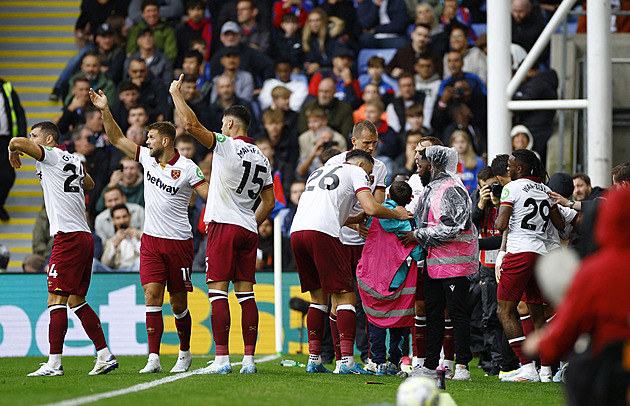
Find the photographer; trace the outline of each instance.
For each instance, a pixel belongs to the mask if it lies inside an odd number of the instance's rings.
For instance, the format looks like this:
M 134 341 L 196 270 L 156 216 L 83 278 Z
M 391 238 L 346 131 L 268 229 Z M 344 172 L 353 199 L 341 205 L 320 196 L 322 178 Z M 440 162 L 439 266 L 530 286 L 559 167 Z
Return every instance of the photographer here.
M 116 232 L 114 236 L 105 241 L 103 253 L 101 259 L 102 264 L 114 270 L 125 271 L 138 271 L 139 267 L 140 247 L 140 240 L 142 232 L 134 228 L 130 227 L 131 215 L 128 209 L 124 204 L 120 204 L 111 209 L 111 216 Z

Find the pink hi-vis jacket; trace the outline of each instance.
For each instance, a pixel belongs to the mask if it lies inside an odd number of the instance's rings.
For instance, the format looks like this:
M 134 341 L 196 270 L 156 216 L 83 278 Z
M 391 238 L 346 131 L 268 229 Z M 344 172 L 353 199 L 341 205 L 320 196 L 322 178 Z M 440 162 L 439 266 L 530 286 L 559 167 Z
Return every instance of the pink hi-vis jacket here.
M 471 223 L 469 230 L 459 232 L 455 238 L 444 242 L 438 245 L 428 247 L 428 254 L 425 262 L 429 276 L 435 279 L 466 276 L 476 273 L 478 266 L 478 242 L 476 233 L 474 227 Z M 427 227 L 434 227 L 440 225 L 441 212 L 441 208 L 444 203 L 443 194 L 451 187 L 458 187 L 457 182 L 451 178 L 442 182 L 430 202 L 431 206 L 428 215 L 428 222 Z
M 377 218 L 373 218 L 362 254 L 357 267 L 357 285 L 363 304 L 364 310 L 370 323 L 382 328 L 413 326 L 414 319 L 415 296 L 417 281 L 417 266 L 416 261 L 412 261 L 405 282 L 395 291 L 389 291 L 389 286 L 397 271 L 409 255 L 414 246 L 405 247 L 399 242 L 396 234 L 384 230 Z

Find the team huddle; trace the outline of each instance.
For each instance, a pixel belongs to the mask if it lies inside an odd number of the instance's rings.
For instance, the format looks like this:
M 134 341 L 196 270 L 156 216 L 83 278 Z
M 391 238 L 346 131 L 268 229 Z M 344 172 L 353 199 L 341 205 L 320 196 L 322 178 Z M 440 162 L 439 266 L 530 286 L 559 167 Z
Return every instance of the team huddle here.
M 365 119 L 352 128 L 352 150 L 334 156 L 309 176 L 289 233 L 303 293 L 309 291 L 311 302 L 307 315 L 309 350 L 308 373 L 332 373 L 322 364 L 322 341 L 325 323 L 329 322 L 337 361 L 334 373 L 400 375 L 400 344 L 411 328 L 413 350 L 412 375 L 435 377 L 443 345 L 448 378 L 470 381 L 470 322 L 466 307 L 470 276 L 479 270 L 479 238 L 472 216 L 473 204 L 457 173 L 457 152 L 429 136 L 422 139 L 415 150 L 418 172 L 407 181 L 394 181 L 386 192 L 387 170 L 382 162 L 373 158 L 379 138 L 376 126 Z M 192 288 L 193 239 L 186 209 L 194 191 L 207 200 L 204 221 L 207 225 L 206 276 L 216 357 L 201 373 L 224 374 L 233 372 L 229 354 L 230 311 L 227 292 L 231 281 L 242 312 L 244 354 L 240 373 L 256 373 L 255 355 L 259 315 L 254 293 L 258 225 L 267 219 L 275 205 L 271 165 L 247 133 L 251 116 L 243 106 L 233 106 L 224 111 L 220 134 L 204 128 L 181 95 L 182 76 L 169 87 L 179 120 L 187 131 L 213 153 L 212 174 L 208 182 L 197 165 L 174 149 L 175 127 L 166 121 L 149 125 L 146 148 L 126 139 L 111 113 L 105 93 L 90 89 L 91 102 L 101 111 L 105 130 L 112 145 L 144 167 L 145 220 L 140 252 L 140 278 L 145 297 L 149 358 L 140 373 L 162 373 L 159 353 L 164 324 L 161 311 L 167 287 L 180 345 L 178 360 L 169 372 L 186 372 L 191 366 L 190 340 L 192 323 L 187 297 Z M 84 191 L 95 187 L 78 158 L 59 145 L 59 129 L 49 121 L 33 125 L 29 138 L 12 138 L 9 159 L 13 167 L 20 168 L 22 152 L 35 159 L 54 242 L 47 273 L 50 351 L 48 361 L 28 376 L 63 376 L 62 349 L 68 324 L 67 305 L 76 313 L 98 353 L 91 375 L 105 374 L 119 367 L 117 359 L 108 349 L 99 318 L 85 300 L 90 282 L 94 243 L 86 217 Z M 563 230 L 571 212 L 558 210 L 543 181 L 546 174 L 539 159 L 529 150 L 515 150 L 504 168 L 512 182 L 504 184 L 500 207 L 494 216 L 496 229 L 503 234 L 503 246 L 496 259 L 498 286 L 498 315 L 508 340 L 522 367 L 504 380 L 537 382 L 540 378 L 531 359 L 520 349 L 524 336 L 516 310 L 520 300 L 526 303 L 536 330 L 544 325 L 543 301 L 532 271 L 538 256 L 546 254 L 555 229 Z M 358 311 L 366 311 L 371 362 L 363 369 L 353 360 Z M 445 336 L 454 340 L 454 347 L 447 351 Z M 389 329 L 389 359 L 385 341 Z

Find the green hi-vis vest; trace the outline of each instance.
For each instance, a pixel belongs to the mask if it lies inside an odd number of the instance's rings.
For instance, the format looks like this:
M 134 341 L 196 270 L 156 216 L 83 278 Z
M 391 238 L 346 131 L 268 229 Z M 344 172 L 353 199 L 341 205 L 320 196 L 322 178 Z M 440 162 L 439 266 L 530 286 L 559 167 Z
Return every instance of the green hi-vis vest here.
M 2 86 L 4 92 L 7 97 L 9 105 L 11 117 L 11 121 L 12 125 L 11 132 L 12 137 L 18 136 L 18 128 L 17 115 L 14 108 L 12 97 L 13 88 L 10 82 L 5 82 Z

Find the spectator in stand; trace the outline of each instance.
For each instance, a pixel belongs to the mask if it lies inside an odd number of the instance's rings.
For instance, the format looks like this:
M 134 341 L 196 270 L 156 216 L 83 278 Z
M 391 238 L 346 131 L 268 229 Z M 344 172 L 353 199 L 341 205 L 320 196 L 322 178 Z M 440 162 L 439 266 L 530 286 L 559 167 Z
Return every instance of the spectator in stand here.
M 308 88 L 304 82 L 299 80 L 291 80 L 291 74 L 292 66 L 289 60 L 283 59 L 277 61 L 275 66 L 275 78 L 268 79 L 264 82 L 258 98 L 261 109 L 265 110 L 271 106 L 273 101 L 272 96 L 272 91 L 278 86 L 282 86 L 286 88 L 291 92 L 290 99 L 290 109 L 298 113 L 308 94 Z
M 434 64 L 435 71 L 441 74 L 442 70 L 442 56 L 432 48 L 431 41 L 431 29 L 429 25 L 425 24 L 416 24 L 410 36 L 411 40 L 411 44 L 400 49 L 397 52 L 386 66 L 386 73 L 392 77 L 398 79 L 403 72 L 414 74 L 415 70 L 415 65 L 419 56 L 429 56 Z
M 586 201 L 593 200 L 601 196 L 604 191 L 600 186 L 592 187 L 590 177 L 584 173 L 576 173 L 572 175 L 573 183 L 573 197 L 575 201 Z
M 320 6 L 334 26 L 341 26 L 341 33 L 333 35 L 340 43 L 346 44 L 353 49 L 357 50 L 358 43 L 358 39 L 361 33 L 361 27 L 358 21 L 356 9 L 352 1 L 348 0 L 325 0 L 320 2 Z
M 80 76 L 75 78 L 71 91 L 71 100 L 63 107 L 61 116 L 58 120 L 57 123 L 59 130 L 62 135 L 62 139 L 66 138 L 68 133 L 77 125 L 83 121 L 83 112 L 86 107 L 91 106 L 91 103 L 89 99 L 89 80 L 83 76 Z
M 356 0 L 357 4 L 357 16 L 363 31 L 359 39 L 359 43 L 362 48 L 401 48 L 407 46 L 409 42 L 406 35 L 408 15 L 404 0 Z
M 283 111 L 284 115 L 284 119 L 285 125 L 289 128 L 293 128 L 297 129 L 297 125 L 299 116 L 298 112 L 294 111 L 290 108 L 290 98 L 292 94 L 290 90 L 283 86 L 276 86 L 271 93 L 272 99 L 272 103 L 268 108 L 274 110 L 278 109 Z
M 297 70 L 303 66 L 303 58 L 304 56 L 302 44 L 302 37 L 298 18 L 294 14 L 288 13 L 282 17 L 281 30 L 278 30 L 273 42 L 271 52 L 272 57 L 277 61 L 286 58 L 290 61 L 292 68 Z
M 469 42 L 467 38 L 466 33 L 463 29 L 455 27 L 451 30 L 450 37 L 450 42 L 451 52 L 444 56 L 443 62 L 445 66 L 444 71 L 444 77 L 447 78 L 453 76 L 453 72 L 451 72 L 447 58 L 453 52 L 457 52 L 461 54 L 463 63 L 462 70 L 476 75 L 482 80 L 484 84 L 487 82 L 487 66 L 486 55 L 478 48 L 474 46 L 469 46 Z
M 521 46 L 528 52 L 530 51 L 545 27 L 546 23 L 538 6 L 534 6 L 530 0 L 512 0 L 512 42 Z M 540 62 L 547 61 L 549 57 L 550 48 L 548 44 L 538 61 Z
M 108 74 L 114 83 L 118 83 L 122 80 L 124 59 L 125 59 L 125 53 L 117 39 L 115 30 L 108 24 L 104 22 L 96 31 L 94 41 L 95 46 L 99 59 L 101 72 Z
M 143 232 L 130 226 L 132 217 L 129 210 L 125 204 L 120 204 L 111 209 L 112 222 L 116 231 L 114 236 L 104 241 L 104 246 L 102 255 L 100 259 L 102 264 L 113 270 L 122 271 L 138 271 L 140 262 L 140 239 Z
M 175 64 L 177 68 L 181 67 L 183 62 L 183 57 L 190 48 L 192 39 L 203 39 L 205 43 L 204 50 L 202 53 L 203 58 L 207 61 L 210 59 L 212 35 L 212 22 L 210 18 L 205 16 L 205 2 L 202 0 L 189 0 L 187 4 L 187 20 L 178 26 L 175 32 L 177 43 L 177 60 Z
M 547 143 L 552 134 L 555 110 L 530 110 L 528 111 L 515 111 L 513 115 L 513 124 L 523 124 L 530 130 L 533 136 L 534 140 L 533 150 L 539 155 L 542 162 L 546 163 Z M 530 69 L 525 78 L 513 97 L 514 100 L 554 100 L 558 98 L 557 88 L 558 86 L 558 74 L 553 70 L 541 71 L 537 64 L 534 68 Z
M 177 41 L 175 33 L 171 26 L 160 21 L 160 13 L 158 0 L 142 0 L 142 19 L 133 26 L 129 31 L 126 48 L 127 55 L 131 55 L 138 50 L 139 44 L 137 40 L 140 35 L 145 32 L 147 28 L 151 30 L 154 36 L 155 46 L 170 60 L 171 66 L 176 62 L 177 54 Z M 183 13 L 183 9 L 179 14 Z
M 395 160 L 395 173 L 403 174 L 410 176 L 416 173 L 417 169 L 415 158 L 415 150 L 423 135 L 422 131 L 415 130 L 407 131 L 405 143 L 405 149 Z
M 302 45 L 304 65 L 304 71 L 309 77 L 322 68 L 330 68 L 332 65 L 332 56 L 335 50 L 336 42 L 330 38 L 328 30 L 328 17 L 320 7 L 312 10 L 309 14 L 307 22 L 302 31 Z
M 365 86 L 362 92 L 361 98 L 364 103 L 357 109 L 353 112 L 353 119 L 355 123 L 365 119 L 365 115 L 366 103 L 372 100 L 382 100 L 381 97 L 378 86 L 369 82 Z M 387 113 L 384 112 L 381 117 L 381 121 L 387 122 Z
M 123 17 L 127 17 L 127 6 L 128 2 L 125 0 L 109 0 L 105 1 L 99 0 L 82 0 L 81 5 L 81 12 L 75 24 L 75 38 L 78 49 L 82 49 L 89 40 L 91 35 L 97 30 L 97 28 L 106 22 L 107 18 L 113 15 Z
M 126 133 L 129 126 L 128 122 L 129 110 L 138 103 L 140 96 L 140 89 L 131 82 L 127 81 L 120 84 L 118 95 L 118 102 L 113 105 L 112 114 L 116 122 L 120 123 L 121 130 Z
M 140 58 L 146 61 L 148 68 L 156 79 L 160 80 L 165 84 L 170 83 L 174 78 L 172 62 L 158 49 L 156 48 L 155 43 L 154 33 L 151 28 L 147 27 L 139 31 L 136 38 L 138 49 L 125 60 L 125 69 L 127 71 L 131 60 Z M 125 80 L 129 79 L 125 76 Z
M 457 173 L 461 179 L 469 194 L 473 192 L 477 187 L 477 174 L 481 168 L 485 166 L 483 159 L 476 155 L 469 136 L 465 131 L 459 130 L 455 130 L 450 137 L 450 146 L 456 148 L 458 156 Z
M 308 129 L 306 116 L 305 113 L 307 109 L 313 106 L 317 106 L 323 108 L 327 115 L 329 125 L 335 130 L 347 137 L 350 133 L 353 127 L 352 108 L 349 103 L 339 100 L 334 97 L 335 93 L 335 82 L 330 78 L 325 78 L 320 81 L 316 98 L 304 103 L 300 112 L 298 123 L 298 132 L 302 133 Z
M 368 59 L 367 66 L 367 75 L 362 75 L 359 79 L 360 91 L 362 92 L 368 83 L 374 84 L 378 86 L 380 96 L 382 101 L 386 104 L 390 103 L 393 99 L 395 92 L 391 85 L 390 85 L 382 79 L 385 72 L 385 62 L 383 58 L 378 56 L 373 56 Z
M 136 203 L 144 207 L 144 190 L 143 179 L 139 165 L 137 162 L 127 157 L 125 157 L 120 160 L 121 168 L 114 170 L 110 178 L 107 188 L 118 186 L 125 195 L 127 202 Z M 99 213 L 105 209 L 104 198 L 104 193 L 103 191 L 96 204 L 96 211 Z
M 101 72 L 99 59 L 97 51 L 92 50 L 85 53 L 81 63 L 80 70 L 70 78 L 67 85 L 71 88 L 74 86 L 74 82 L 78 77 L 85 78 L 89 81 L 89 87 L 101 90 L 108 96 L 114 96 L 116 87 L 115 83 L 111 80 L 107 74 Z M 69 104 L 74 95 L 70 94 L 65 97 L 65 103 Z
M 293 180 L 299 154 L 297 135 L 293 130 L 284 126 L 284 113 L 280 110 L 266 110 L 263 115 L 263 122 L 264 132 L 258 138 L 267 138 L 270 142 L 271 146 L 274 150 L 274 157 L 275 165 L 282 168 L 282 182 L 283 190 L 288 191 Z
M 207 111 L 208 105 L 208 101 L 203 96 L 202 92 L 197 87 L 198 80 L 196 75 L 184 74 L 181 88 L 182 96 L 188 105 L 198 117 L 203 126 L 209 126 L 209 116 Z M 186 132 L 179 120 L 177 120 L 177 134 L 180 135 Z M 200 142 L 197 146 L 201 146 Z M 211 82 L 205 82 L 209 84 Z
M 460 1 L 458 0 L 443 0 L 444 8 L 440 19 L 440 23 L 444 29 L 448 32 L 452 31 L 456 26 L 464 27 L 468 36 L 473 44 L 476 36 L 471 26 L 472 23 L 469 9 L 459 5 Z
M 228 107 L 235 105 L 241 105 L 247 108 L 251 114 L 252 110 L 251 104 L 246 100 L 239 98 L 236 94 L 236 88 L 231 78 L 225 75 L 220 75 L 216 80 L 215 86 L 217 93 L 217 97 L 214 102 L 211 103 L 208 109 L 208 122 L 210 125 L 206 128 L 221 129 L 223 113 Z M 251 122 L 249 127 L 248 134 L 250 136 L 257 134 L 260 130 L 258 119 L 252 113 Z
M 173 25 L 180 21 L 181 17 L 185 13 L 184 0 L 159 0 L 158 4 L 159 6 L 158 12 L 160 17 L 166 20 Z M 132 0 L 129 2 L 128 13 L 128 18 L 135 24 L 141 23 L 144 18 L 144 7 L 146 0 Z
M 309 0 L 278 0 L 273 3 L 272 9 L 273 11 L 272 24 L 274 29 L 278 30 L 281 26 L 282 19 L 285 14 L 291 13 L 297 16 L 301 27 L 305 26 L 308 16 L 313 8 L 313 2 Z
M 259 235 L 256 257 L 256 271 L 273 271 L 274 266 L 273 261 L 274 247 L 273 224 L 273 220 L 267 217 L 258 227 L 258 237 Z
M 168 91 L 162 81 L 155 79 L 153 75 L 149 70 L 145 61 L 140 58 L 135 58 L 130 61 L 127 73 L 129 80 L 140 89 L 140 96 L 138 101 L 147 108 L 151 122 L 169 120 L 172 116 L 172 109 L 169 105 Z
M 301 181 L 294 181 L 291 185 L 288 199 L 286 208 L 282 210 L 279 214 L 283 216 L 282 227 L 282 236 L 287 238 L 290 237 L 290 230 L 296 211 L 299 200 L 305 188 L 305 182 Z
M 450 77 L 447 77 L 441 82 L 438 95 L 443 96 L 444 89 L 447 85 L 452 84 L 455 79 L 462 78 L 468 81 L 471 90 L 476 94 L 480 93 L 486 96 L 487 92 L 486 87 L 483 81 L 476 74 L 464 71 L 463 66 L 464 62 L 461 53 L 454 51 L 449 51 L 446 55 L 447 68 L 450 73 Z
M 257 83 L 261 83 L 265 80 L 274 76 L 274 67 L 273 60 L 267 55 L 239 42 L 242 35 L 239 25 L 233 21 L 228 21 L 221 27 L 220 44 L 223 47 L 237 47 L 240 58 L 240 69 L 250 72 L 253 76 Z M 210 61 L 210 70 L 212 78 L 223 73 L 223 68 L 220 61 L 221 57 L 221 52 L 215 52 Z
M 439 76 L 435 71 L 433 59 L 428 55 L 421 55 L 417 60 L 414 66 L 416 73 L 414 77 L 417 91 L 424 93 L 423 108 L 423 116 L 424 120 L 423 125 L 426 129 L 431 129 L 431 122 L 434 106 L 438 97 L 439 89 L 441 84 L 441 80 Z
M 308 130 L 300 134 L 298 138 L 299 150 L 300 157 L 306 157 L 311 155 L 318 156 L 321 152 L 313 153 L 318 147 L 318 143 L 321 148 L 326 141 L 336 143 L 338 147 L 345 151 L 347 147 L 346 137 L 328 126 L 328 120 L 325 110 L 319 107 L 313 106 L 306 110 L 305 114 L 308 122 Z M 331 136 L 329 140 L 322 141 L 321 129 L 330 131 Z
M 397 157 L 400 152 L 400 143 L 398 133 L 391 129 L 386 122 L 381 121 L 380 117 L 384 111 L 384 105 L 382 101 L 378 100 L 374 100 L 366 103 L 366 120 L 370 121 L 376 126 L 378 134 L 378 143 L 375 156 L 385 163 L 389 173 L 393 173 L 393 160 Z
M 354 76 L 352 71 L 353 59 L 353 55 L 351 50 L 343 46 L 338 46 L 334 52 L 332 62 L 332 70 L 326 69 L 322 69 L 313 75 L 309 83 L 309 93 L 313 96 L 317 97 L 317 91 L 319 84 L 323 78 L 330 77 L 335 83 L 335 92 L 334 97 L 350 104 L 354 109 L 358 108 L 361 103 L 359 97 L 361 93 L 359 82 Z
M 416 131 L 424 133 L 430 132 L 423 126 L 424 119 L 423 114 L 423 106 L 415 103 L 405 109 L 406 115 L 406 123 L 405 125 L 406 131 Z M 402 137 L 401 140 L 405 140 Z
M 239 68 L 241 60 L 239 53 L 239 49 L 235 47 L 225 47 L 218 53 L 223 71 L 222 76 L 226 76 L 231 79 L 234 84 L 237 97 L 251 102 L 254 94 L 259 92 L 259 88 L 256 92 L 254 79 L 251 73 Z M 217 97 L 216 84 L 217 77 L 215 77 L 213 81 L 212 91 L 210 97 L 211 102 L 215 101 Z
M 256 21 L 259 14 L 259 8 L 253 0 L 239 0 L 237 4 L 237 21 L 240 25 L 243 34 L 241 40 L 242 43 L 263 53 L 268 54 L 270 48 L 271 32 L 264 26 Z
M 112 219 L 112 209 L 120 205 L 125 205 L 131 215 L 131 219 L 129 226 L 141 231 L 143 230 L 145 214 L 144 213 L 144 207 L 135 203 L 127 202 L 126 196 L 118 186 L 114 186 L 103 191 L 105 209 L 97 215 L 94 223 L 95 233 L 103 242 L 115 235 L 116 229 Z
M 532 150 L 534 139 L 531 133 L 527 127 L 523 125 L 515 125 L 512 129 L 510 134 L 512 139 L 512 151 L 519 149 L 525 149 Z
M 308 155 L 302 155 L 298 158 L 296 173 L 298 179 L 305 180 L 309 177 L 312 172 L 323 166 L 321 156 L 324 151 L 332 147 L 338 148 L 338 143 L 332 139 L 334 131 L 328 127 L 321 127 L 316 134 L 317 138 Z
M 398 78 L 399 92 L 400 96 L 394 98 L 394 99 L 386 108 L 388 124 L 391 129 L 397 133 L 401 133 L 410 129 L 411 128 L 406 128 L 406 108 L 414 104 L 424 105 L 424 92 L 416 90 L 413 73 L 404 73 Z
M 441 25 L 438 20 L 437 16 L 442 14 L 442 6 L 440 1 L 436 0 L 430 0 L 438 5 L 439 10 L 434 9 L 430 4 L 429 6 L 429 1 L 422 2 L 417 5 L 415 10 L 414 25 L 425 24 L 430 27 L 430 31 L 431 36 L 438 34 L 444 31 L 443 27 Z

